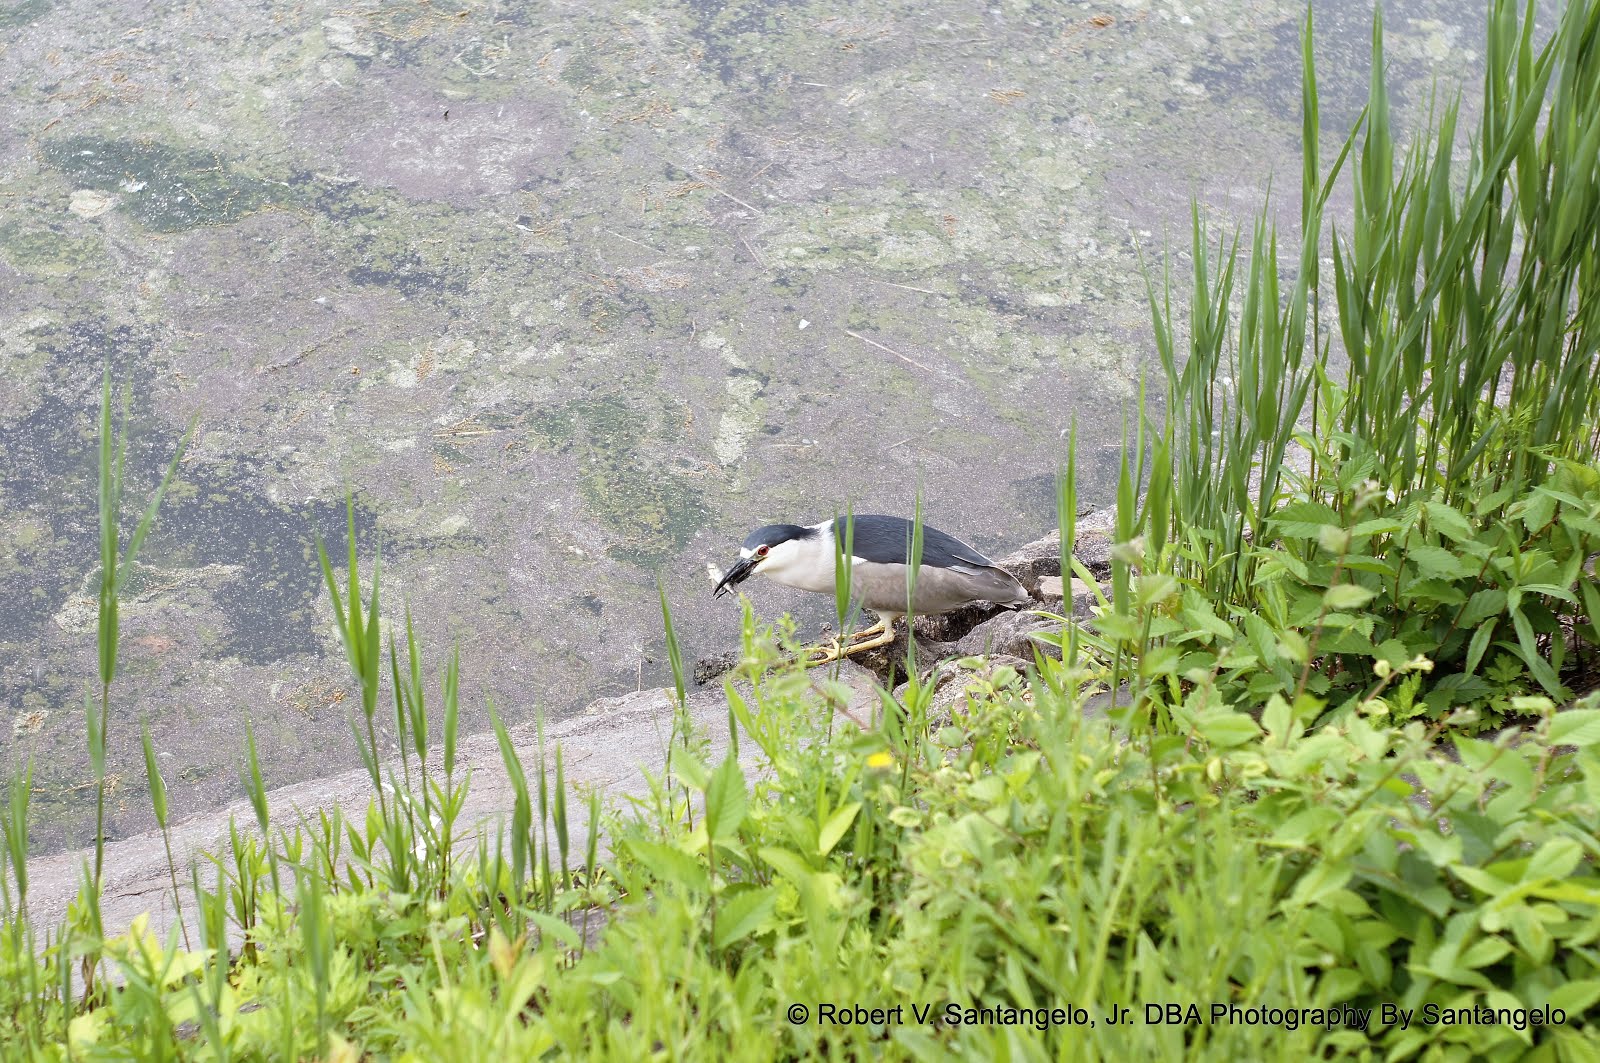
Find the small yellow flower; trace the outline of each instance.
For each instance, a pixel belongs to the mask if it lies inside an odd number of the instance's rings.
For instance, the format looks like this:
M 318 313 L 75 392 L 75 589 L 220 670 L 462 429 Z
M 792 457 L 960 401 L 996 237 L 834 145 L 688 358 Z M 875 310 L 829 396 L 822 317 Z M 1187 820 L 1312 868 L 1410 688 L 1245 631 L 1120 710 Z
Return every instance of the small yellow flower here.
M 880 751 L 867 756 L 866 763 L 869 768 L 877 770 L 886 770 L 892 768 L 895 763 L 894 757 L 888 752 Z

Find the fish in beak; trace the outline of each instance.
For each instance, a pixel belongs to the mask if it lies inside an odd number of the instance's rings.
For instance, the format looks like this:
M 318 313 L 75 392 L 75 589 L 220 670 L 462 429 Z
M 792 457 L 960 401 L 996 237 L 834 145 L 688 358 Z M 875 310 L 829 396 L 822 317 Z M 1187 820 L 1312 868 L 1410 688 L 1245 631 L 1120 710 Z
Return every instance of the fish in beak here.
M 745 580 L 753 573 L 759 560 L 755 558 L 741 557 L 724 575 L 713 590 L 713 597 L 720 597 Z

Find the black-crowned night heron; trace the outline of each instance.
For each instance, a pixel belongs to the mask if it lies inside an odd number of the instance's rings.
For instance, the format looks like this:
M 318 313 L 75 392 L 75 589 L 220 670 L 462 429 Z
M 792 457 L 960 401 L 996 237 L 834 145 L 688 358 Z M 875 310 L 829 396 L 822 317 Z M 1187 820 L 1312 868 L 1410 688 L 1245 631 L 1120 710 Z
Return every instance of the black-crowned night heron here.
M 807 662 L 814 666 L 893 642 L 895 621 L 908 614 L 935 615 L 949 612 L 969 603 L 986 602 L 1014 609 L 1033 601 L 1019 581 L 973 548 L 950 535 L 925 524 L 922 528 L 922 552 L 910 601 L 907 597 L 914 524 L 904 518 L 866 514 L 853 517 L 853 533 L 848 535 L 853 603 L 878 615 L 879 623 L 851 636 L 847 646 L 837 642 Z M 836 593 L 836 547 L 835 520 L 809 526 L 779 524 L 760 527 L 746 537 L 737 562 L 721 578 L 713 592 L 718 597 L 756 573 L 788 586 L 819 593 Z

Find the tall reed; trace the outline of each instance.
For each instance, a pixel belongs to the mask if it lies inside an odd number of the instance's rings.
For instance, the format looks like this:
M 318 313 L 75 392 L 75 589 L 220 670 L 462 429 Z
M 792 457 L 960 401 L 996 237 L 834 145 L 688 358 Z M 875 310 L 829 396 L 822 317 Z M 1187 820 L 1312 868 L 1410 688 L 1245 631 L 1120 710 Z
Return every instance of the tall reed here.
M 198 423 L 198 413 L 192 419 L 141 518 L 126 543 L 122 543 L 121 526 L 127 434 L 128 395 L 123 393 L 121 418 L 114 433 L 111 415 L 112 393 L 110 367 L 103 372 L 99 435 L 97 497 L 100 527 L 97 608 L 98 675 L 100 686 L 98 707 L 85 695 L 86 738 L 96 790 L 96 819 L 93 873 L 89 883 L 94 903 L 85 907 L 92 915 L 98 912 L 98 900 L 102 889 L 105 841 L 106 767 L 110 713 L 110 689 L 117 670 L 120 629 L 120 599 L 135 562 Z M 84 958 L 85 996 L 93 993 L 93 975 L 99 959 L 98 949 L 92 949 Z M 91 931 L 98 937 L 101 931 L 96 919 Z
M 1480 500 L 1540 485 L 1566 462 L 1594 463 L 1600 452 L 1600 19 L 1600 4 L 1569 3 L 1552 38 L 1536 48 L 1533 23 L 1511 0 L 1492 0 L 1483 99 L 1475 133 L 1461 142 L 1458 100 L 1430 109 L 1423 131 L 1407 145 L 1397 145 L 1391 124 L 1380 12 L 1374 19 L 1367 105 L 1330 165 L 1323 167 L 1311 17 L 1302 33 L 1303 98 L 1299 244 L 1285 288 L 1278 231 L 1263 213 L 1244 244 L 1238 234 L 1218 238 L 1196 205 L 1192 221 L 1193 268 L 1184 328 L 1174 310 L 1172 276 L 1150 277 L 1148 293 L 1166 392 L 1165 421 L 1133 453 L 1154 456 L 1149 478 L 1128 473 L 1145 497 L 1120 497 L 1119 538 L 1145 534 L 1150 562 L 1246 612 L 1259 604 L 1258 553 L 1245 547 L 1272 538 L 1268 525 L 1290 484 L 1338 510 L 1348 505 L 1355 480 L 1365 475 L 1399 504 L 1428 493 L 1467 513 L 1484 513 Z M 1327 203 L 1343 177 L 1354 197 L 1353 219 L 1324 233 Z M 1321 486 L 1309 475 L 1331 462 L 1361 470 L 1348 486 Z M 1332 257 L 1331 277 L 1319 265 L 1324 252 Z

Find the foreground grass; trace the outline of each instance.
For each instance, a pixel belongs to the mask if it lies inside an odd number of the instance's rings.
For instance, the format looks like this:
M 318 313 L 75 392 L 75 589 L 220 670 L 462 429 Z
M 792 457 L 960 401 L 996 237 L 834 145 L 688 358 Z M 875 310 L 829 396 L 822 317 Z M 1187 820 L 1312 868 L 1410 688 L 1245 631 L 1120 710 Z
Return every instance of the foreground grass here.
M 913 686 L 901 703 L 884 696 L 882 726 L 866 733 L 834 720 L 826 683 L 786 662 L 752 621 L 729 705 L 760 769 L 747 778 L 735 754 L 708 764 L 692 731 L 674 735 L 673 778 L 656 780 L 652 799 L 602 816 L 608 851 L 567 859 L 565 812 L 541 780 L 519 797 L 511 827 L 479 835 L 467 859 L 450 859 L 438 828 L 404 810 L 450 792 L 414 772 L 358 823 L 329 819 L 272 830 L 265 845 L 241 833 L 220 861 L 218 886 L 190 890 L 204 933 L 196 949 L 134 929 L 101 942 L 74 927 L 35 950 L 11 918 L 0 936 L 0 1041 L 7 1059 L 528 1059 L 561 1049 L 599 1058 L 890 1058 L 1297 1058 L 1368 1051 L 1398 1057 L 1596 1059 L 1600 1032 L 1588 1017 L 1600 995 L 1600 882 L 1591 861 L 1600 848 L 1600 708 L 1549 714 L 1537 728 L 1488 741 L 1457 736 L 1441 749 L 1438 725 L 1394 728 L 1366 716 L 1314 731 L 1280 698 L 1256 718 L 1224 707 L 1181 712 L 1176 733 L 1123 741 L 1108 721 L 1083 714 L 1094 675 L 1052 659 L 1030 677 L 1003 669 L 977 681 L 949 720 L 926 718 L 931 691 Z M 92 952 L 113 971 L 85 1007 L 68 972 Z

